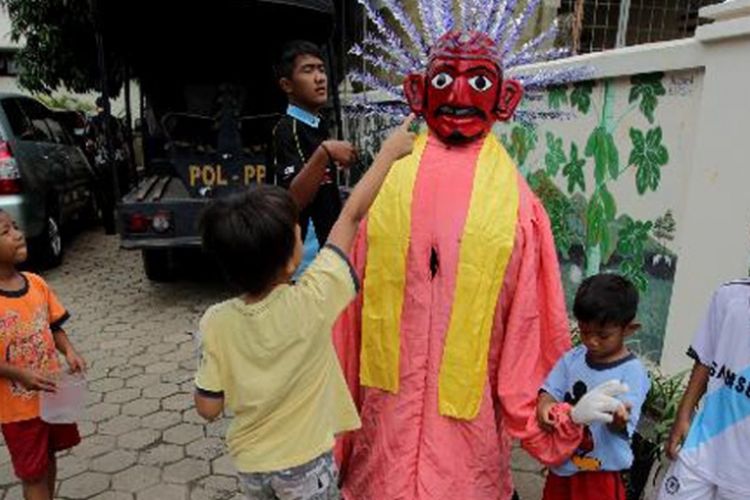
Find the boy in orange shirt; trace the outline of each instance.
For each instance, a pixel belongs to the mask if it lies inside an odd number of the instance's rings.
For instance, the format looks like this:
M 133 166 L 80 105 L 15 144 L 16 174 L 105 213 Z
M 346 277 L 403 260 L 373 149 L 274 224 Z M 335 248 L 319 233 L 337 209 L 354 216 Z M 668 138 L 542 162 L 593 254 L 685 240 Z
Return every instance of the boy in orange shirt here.
M 0 425 L 17 476 L 22 481 L 24 496 L 27 500 L 52 500 L 56 476 L 55 452 L 70 448 L 81 442 L 76 424 L 50 424 L 40 420 L 39 391 L 55 392 L 54 374 L 61 371 L 56 350 L 63 354 L 71 372 L 85 371 L 85 360 L 75 351 L 62 326 L 69 316 L 45 281 L 35 274 L 17 271 L 16 266 L 26 260 L 27 250 L 24 236 L 8 213 L 0 210 Z

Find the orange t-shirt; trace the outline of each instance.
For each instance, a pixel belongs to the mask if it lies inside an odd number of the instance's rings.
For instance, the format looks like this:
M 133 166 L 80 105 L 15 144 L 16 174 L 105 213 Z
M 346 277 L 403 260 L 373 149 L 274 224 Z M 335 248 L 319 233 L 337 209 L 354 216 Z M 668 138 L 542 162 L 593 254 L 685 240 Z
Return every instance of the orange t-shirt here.
M 53 336 L 53 331 L 59 329 L 64 321 L 68 319 L 68 314 L 53 292 L 42 278 L 32 273 L 21 273 L 25 283 L 23 289 L 16 291 L 8 291 L 0 290 L 0 353 L 4 362 L 12 365 L 26 368 L 44 374 L 52 374 L 59 371 L 60 367 Z M 21 385 L 8 379 L 0 378 L 0 423 L 8 423 L 32 419 L 39 416 L 39 394 L 35 391 L 28 391 Z

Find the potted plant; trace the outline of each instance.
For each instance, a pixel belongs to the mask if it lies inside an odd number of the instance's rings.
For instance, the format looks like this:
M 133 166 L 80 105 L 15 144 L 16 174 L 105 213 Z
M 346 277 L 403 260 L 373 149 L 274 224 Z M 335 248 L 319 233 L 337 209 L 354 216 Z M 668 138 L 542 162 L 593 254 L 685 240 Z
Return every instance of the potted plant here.
M 640 500 L 642 496 L 654 464 L 661 461 L 663 454 L 663 446 L 667 439 L 676 416 L 679 404 L 685 389 L 685 381 L 686 371 L 671 375 L 665 375 L 657 367 L 649 367 L 651 382 L 651 388 L 642 407 L 640 420 L 631 444 L 634 457 L 633 465 L 626 476 L 628 500 Z

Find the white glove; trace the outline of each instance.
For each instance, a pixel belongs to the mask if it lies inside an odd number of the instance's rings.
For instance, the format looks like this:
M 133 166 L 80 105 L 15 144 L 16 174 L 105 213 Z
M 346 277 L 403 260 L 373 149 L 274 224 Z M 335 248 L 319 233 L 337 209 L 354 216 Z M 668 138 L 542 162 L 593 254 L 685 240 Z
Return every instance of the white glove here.
M 588 425 L 595 422 L 611 423 L 613 420 L 613 414 L 623 403 L 615 397 L 630 391 L 627 385 L 617 380 L 610 380 L 596 387 L 583 396 L 580 400 L 573 408 L 571 412 L 571 418 L 574 423 L 581 425 Z

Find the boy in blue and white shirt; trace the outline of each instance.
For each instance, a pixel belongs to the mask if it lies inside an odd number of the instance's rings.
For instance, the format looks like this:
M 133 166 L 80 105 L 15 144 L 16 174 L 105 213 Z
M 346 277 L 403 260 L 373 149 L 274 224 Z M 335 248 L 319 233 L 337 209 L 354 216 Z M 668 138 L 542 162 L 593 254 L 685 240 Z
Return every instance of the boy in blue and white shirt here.
M 568 351 L 552 370 L 542 388 L 538 401 L 537 414 L 540 425 L 545 428 L 554 424 L 551 409 L 558 403 L 564 402 L 574 405 L 591 389 L 611 381 L 623 383 L 629 390 L 618 399 L 623 403 L 613 410 L 612 423 L 592 423 L 586 428 L 583 441 L 579 448 L 569 460 L 551 470 L 546 481 L 543 500 L 625 500 L 625 490 L 620 472 L 630 468 L 633 460 L 630 439 L 639 419 L 641 407 L 650 387 L 648 373 L 640 361 L 624 344 L 625 339 L 637 331 L 640 326 L 635 320 L 638 303 L 638 293 L 632 283 L 620 276 L 612 274 L 601 274 L 586 279 L 581 285 L 576 295 L 573 311 L 577 320 L 583 345 Z
M 674 461 L 667 473 L 659 493 L 659 500 L 746 500 L 750 498 L 750 280 L 739 280 L 723 285 L 715 292 L 707 314 L 687 354 L 695 360 L 690 380 L 680 405 L 667 445 L 667 455 Z M 693 415 L 702 396 L 703 402 L 699 410 Z

